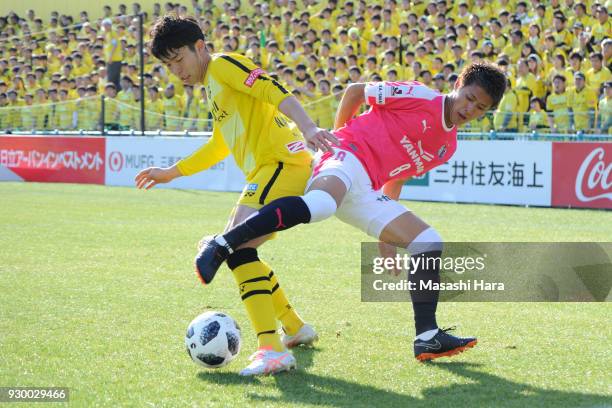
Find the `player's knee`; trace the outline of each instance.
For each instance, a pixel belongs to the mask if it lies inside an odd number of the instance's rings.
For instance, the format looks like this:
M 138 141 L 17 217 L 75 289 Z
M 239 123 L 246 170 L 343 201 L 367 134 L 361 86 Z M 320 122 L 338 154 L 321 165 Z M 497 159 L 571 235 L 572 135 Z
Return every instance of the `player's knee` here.
M 310 223 L 320 221 L 330 217 L 337 211 L 337 205 L 335 199 L 328 193 L 322 190 L 311 190 L 302 197 L 303 200 L 306 204 L 310 212 Z
M 417 235 L 415 238 L 407 247 L 408 252 L 413 256 L 419 254 L 435 251 L 443 252 L 443 242 L 442 238 L 436 230 L 432 227 L 428 227 Z

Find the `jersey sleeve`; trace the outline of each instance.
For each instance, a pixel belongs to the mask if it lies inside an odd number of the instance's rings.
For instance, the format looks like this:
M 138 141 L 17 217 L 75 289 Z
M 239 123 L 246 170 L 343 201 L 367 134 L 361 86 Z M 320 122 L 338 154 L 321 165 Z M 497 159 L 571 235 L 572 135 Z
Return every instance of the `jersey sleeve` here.
M 418 82 L 370 82 L 365 85 L 364 91 L 366 103 L 372 107 L 385 108 L 404 108 L 415 107 L 425 102 L 429 102 L 440 94 Z
M 184 158 L 177 162 L 177 168 L 181 174 L 187 176 L 192 175 L 207 169 L 219 162 L 229 155 L 230 151 L 224 141 L 223 137 L 219 134 L 217 130 L 214 130 L 212 136 L 207 143 L 186 158 Z
M 257 66 L 248 58 L 237 54 L 225 54 L 219 56 L 215 72 L 215 76 L 220 79 L 227 85 L 236 90 L 247 94 L 259 100 L 273 105 L 277 107 L 286 98 L 292 95 L 289 91 L 284 88 L 280 83 L 271 77 L 261 68 Z

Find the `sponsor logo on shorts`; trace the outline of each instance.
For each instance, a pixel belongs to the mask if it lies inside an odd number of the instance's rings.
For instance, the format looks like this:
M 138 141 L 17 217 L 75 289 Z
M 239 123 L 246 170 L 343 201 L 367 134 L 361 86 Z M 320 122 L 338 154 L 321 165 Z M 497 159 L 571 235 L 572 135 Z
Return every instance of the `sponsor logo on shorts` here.
M 305 143 L 302 141 L 297 141 L 289 143 L 286 146 L 289 152 L 292 153 L 297 153 L 297 152 L 305 150 Z
M 255 68 L 257 69 L 252 70 L 247 78 L 244 83 L 247 87 L 252 87 L 254 84 L 256 79 L 261 75 L 265 73 L 264 69 L 259 68 Z
M 253 183 L 246 185 L 244 191 L 244 195 L 247 197 L 251 197 L 255 195 L 258 188 L 258 184 L 256 183 Z

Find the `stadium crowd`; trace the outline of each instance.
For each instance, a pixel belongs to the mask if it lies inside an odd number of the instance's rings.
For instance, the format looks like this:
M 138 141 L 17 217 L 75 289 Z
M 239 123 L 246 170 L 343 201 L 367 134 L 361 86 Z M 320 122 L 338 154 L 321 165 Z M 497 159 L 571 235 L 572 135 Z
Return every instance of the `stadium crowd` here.
M 330 128 L 344 87 L 351 82 L 417 80 L 444 93 L 453 87 L 459 71 L 470 62 L 484 60 L 495 62 L 507 73 L 509 87 L 497 110 L 470 124 L 463 130 L 484 131 L 592 132 L 612 134 L 612 20 L 609 15 L 612 0 L 490 0 L 405 0 L 365 1 L 309 0 L 243 1 L 222 2 L 191 0 L 191 4 L 155 3 L 151 10 L 144 10 L 140 4 L 120 5 L 117 10 L 104 6 L 104 17 L 92 21 L 85 10 L 77 17 L 53 12 L 44 18 L 31 9 L 22 17 L 13 12 L 0 17 L 0 129 L 17 130 L 46 129 L 99 129 L 102 98 L 104 94 L 104 127 L 111 129 L 139 129 L 140 97 L 145 96 L 147 130 L 210 130 L 209 115 L 204 88 L 185 86 L 144 48 L 144 94 L 140 88 L 139 14 L 144 15 L 144 44 L 148 42 L 148 30 L 158 16 L 171 12 L 196 17 L 206 35 L 209 52 L 237 52 L 249 57 L 293 91 L 319 126 Z

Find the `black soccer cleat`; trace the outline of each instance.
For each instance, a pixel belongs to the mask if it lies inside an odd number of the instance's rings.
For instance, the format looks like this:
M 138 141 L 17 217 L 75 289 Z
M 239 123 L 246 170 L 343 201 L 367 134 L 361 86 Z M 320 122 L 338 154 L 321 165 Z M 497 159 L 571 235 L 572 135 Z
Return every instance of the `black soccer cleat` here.
M 438 333 L 429 340 L 425 341 L 418 339 L 414 340 L 414 350 L 415 358 L 420 361 L 425 361 L 447 356 L 453 356 L 473 347 L 477 344 L 477 339 L 469 337 L 465 338 L 457 337 L 447 333 L 449 331 L 454 330 L 454 327 L 444 329 L 439 329 Z
M 228 245 L 224 246 L 215 241 L 215 237 L 205 237 L 199 244 L 199 252 L 195 259 L 195 266 L 196 272 L 201 282 L 206 285 L 212 281 L 222 263 L 225 262 L 231 252 L 231 247 Z

